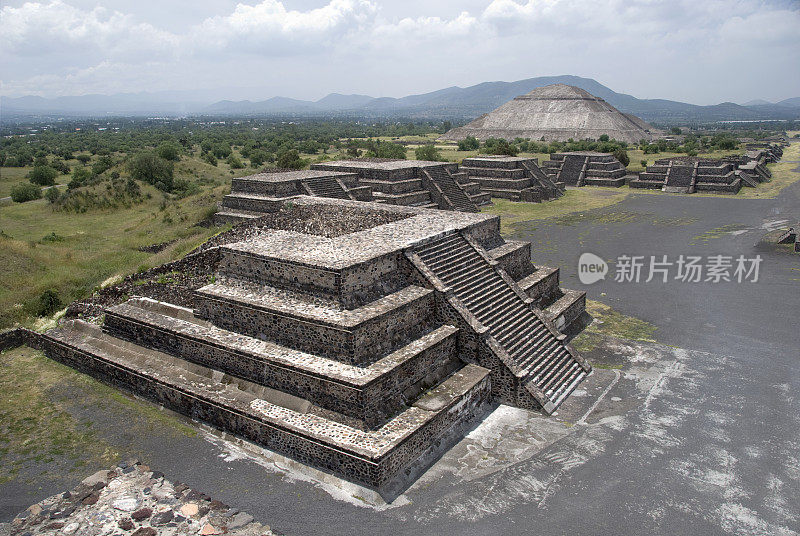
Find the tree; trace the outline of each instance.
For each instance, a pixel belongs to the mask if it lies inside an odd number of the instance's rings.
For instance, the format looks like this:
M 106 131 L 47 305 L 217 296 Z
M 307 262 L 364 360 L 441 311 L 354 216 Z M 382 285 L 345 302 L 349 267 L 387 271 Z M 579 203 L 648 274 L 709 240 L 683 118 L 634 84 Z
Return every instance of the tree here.
M 29 172 L 28 177 L 31 183 L 41 186 L 49 186 L 55 184 L 55 180 L 58 175 L 58 171 L 48 165 L 38 165 L 40 166 L 35 166 L 31 172 Z
M 57 187 L 52 187 L 47 189 L 44 196 L 50 204 L 55 204 L 60 198 L 60 193 Z
M 81 154 L 76 157 L 76 158 L 81 164 L 85 166 L 91 159 L 90 155 Z
M 241 161 L 236 155 L 232 153 L 232 154 L 227 157 L 226 162 L 232 169 L 240 169 L 245 168 Z
M 250 163 L 253 168 L 257 168 L 263 166 L 267 159 L 267 154 L 262 150 L 253 150 L 250 154 L 249 159 L 250 157 Z
M 438 161 L 442 160 L 440 152 L 434 144 L 426 144 L 415 149 L 415 157 L 417 160 Z
M 683 132 L 682 131 L 680 127 L 673 127 L 670 129 L 670 133 L 674 135 L 679 135 Z
M 300 169 L 304 167 L 305 163 L 306 162 L 299 157 L 299 152 L 295 149 L 283 149 L 277 156 L 277 167 L 287 169 Z
M 29 183 L 21 183 L 11 188 L 10 195 L 12 201 L 19 203 L 25 202 L 41 198 L 42 197 L 41 188 L 35 184 Z
M 608 142 L 610 138 L 609 137 L 607 134 L 603 134 L 599 137 L 598 141 L 603 142 Z
M 174 143 L 170 142 L 165 142 L 158 146 L 157 152 L 158 156 L 166 160 L 171 161 L 177 161 L 180 159 L 179 154 L 179 149 Z
M 173 187 L 173 172 L 174 168 L 172 162 L 166 160 L 151 152 L 144 152 L 136 154 L 129 162 L 128 167 L 131 175 L 134 179 L 142 181 L 152 185 L 161 190 L 167 192 L 171 191 Z
M 49 316 L 57 311 L 61 307 L 62 302 L 57 291 L 52 289 L 48 289 L 41 294 L 38 301 L 37 312 L 37 316 L 43 317 L 45 316 Z
M 229 144 L 222 143 L 218 143 L 214 145 L 212 152 L 218 159 L 227 158 L 232 152 L 231 148 Z
M 76 167 L 73 171 L 72 178 L 68 184 L 68 190 L 72 190 L 85 185 L 90 181 L 93 175 L 88 169 L 81 167 Z
M 93 163 L 92 168 L 92 173 L 95 175 L 99 175 L 103 173 L 115 165 L 115 163 L 111 156 L 105 155 L 106 156 L 101 156 Z
M 613 152 L 613 156 L 622 163 L 626 168 L 630 163 L 630 159 L 627 153 L 624 149 L 618 149 Z
M 211 165 L 216 167 L 218 163 L 218 161 L 214 154 L 210 152 L 207 152 L 202 154 L 201 159 L 207 163 Z
M 458 151 L 464 151 L 477 150 L 480 146 L 479 142 L 477 138 L 471 136 L 467 136 L 466 138 L 458 142 Z
M 390 142 L 382 142 L 379 140 L 371 144 L 371 146 L 367 156 L 381 158 L 402 159 L 406 159 L 406 148 L 402 145 Z

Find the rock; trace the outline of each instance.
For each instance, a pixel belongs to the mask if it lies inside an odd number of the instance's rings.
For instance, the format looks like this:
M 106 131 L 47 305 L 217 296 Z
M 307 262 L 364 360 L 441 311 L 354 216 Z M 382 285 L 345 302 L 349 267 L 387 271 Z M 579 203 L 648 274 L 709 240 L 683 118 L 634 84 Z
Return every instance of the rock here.
M 63 527 L 62 532 L 66 534 L 72 534 L 77 532 L 80 527 L 80 523 L 72 522 Z
M 199 509 L 197 517 L 203 517 L 207 514 L 209 513 L 210 509 L 206 506 L 200 506 Z
M 131 516 L 135 521 L 142 521 L 148 518 L 152 515 L 152 509 L 146 507 L 138 510 L 134 512 Z
M 199 508 L 197 504 L 193 503 L 187 503 L 181 507 L 181 514 L 186 517 L 191 517 L 195 516 L 199 512 Z
M 129 518 L 122 518 L 118 523 L 119 528 L 126 531 L 131 530 L 133 529 L 134 525 L 133 521 Z
M 206 523 L 201 529 L 199 533 L 200 534 L 205 536 L 222 534 L 224 529 L 215 527 L 209 523 Z
M 87 486 L 92 487 L 99 483 L 106 484 L 108 480 L 108 470 L 101 470 L 86 478 L 81 483 Z
M 53 522 L 46 526 L 45 525 L 45 529 L 50 530 L 56 530 L 60 529 L 65 526 L 65 523 L 61 522 Z
M 164 477 L 164 474 L 158 471 L 153 471 L 151 475 L 151 478 L 155 480 L 156 480 L 160 479 Z
M 228 509 L 228 506 L 220 501 L 215 499 L 210 502 L 209 507 L 213 510 L 219 510 Z
M 242 527 L 252 522 L 255 519 L 250 515 L 243 512 L 238 513 L 229 521 L 228 526 L 229 529 L 234 529 Z
M 156 526 L 160 525 L 164 525 L 170 522 L 174 519 L 174 514 L 172 510 L 167 510 L 162 512 L 159 512 L 152 516 L 150 523 Z
M 139 501 L 134 497 L 129 496 L 127 497 L 123 497 L 116 500 L 112 503 L 112 507 L 119 510 L 127 512 L 132 512 L 136 510 L 139 506 Z
M 42 508 L 39 504 L 34 504 L 27 509 L 31 514 L 36 515 L 40 514 L 41 513 L 43 509 Z
M 82 500 L 82 504 L 87 505 L 93 505 L 97 503 L 99 499 L 99 493 L 97 492 L 93 492 Z
M 158 532 L 154 529 L 150 527 L 142 527 L 135 531 L 131 536 L 156 536 Z
M 127 466 L 129 467 L 124 468 L 122 472 L 125 474 L 128 474 L 134 471 L 135 469 L 135 467 L 131 466 Z

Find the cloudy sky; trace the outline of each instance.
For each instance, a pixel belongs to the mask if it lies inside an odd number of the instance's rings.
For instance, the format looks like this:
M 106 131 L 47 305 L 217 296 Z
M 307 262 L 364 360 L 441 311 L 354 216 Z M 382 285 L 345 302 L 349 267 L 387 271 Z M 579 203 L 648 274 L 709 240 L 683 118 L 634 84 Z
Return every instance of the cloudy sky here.
M 495 80 L 512 81 L 537 76 L 571 74 L 592 78 L 618 91 L 642 98 L 665 98 L 703 104 L 764 98 L 773 101 L 800 96 L 800 2 L 792 0 L 399 0 L 252 0 L 241 3 L 227 0 L 105 0 L 46 0 L 39 2 L 2 0 L 0 12 L 0 93 L 7 96 L 34 95 L 48 96 L 171 90 L 201 90 L 212 98 L 262 99 L 277 95 L 316 99 L 330 92 L 398 96 Z

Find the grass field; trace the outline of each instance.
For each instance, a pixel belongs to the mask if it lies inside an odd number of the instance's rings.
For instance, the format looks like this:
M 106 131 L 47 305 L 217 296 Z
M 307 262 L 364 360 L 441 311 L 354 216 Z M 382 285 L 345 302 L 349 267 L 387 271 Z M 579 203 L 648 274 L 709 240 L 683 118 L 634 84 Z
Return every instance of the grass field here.
M 38 298 L 47 289 L 57 290 L 63 304 L 91 295 L 93 290 L 111 277 L 128 274 L 178 258 L 207 239 L 217 229 L 197 226 L 198 222 L 207 219 L 229 187 L 230 170 L 225 167 L 216 168 L 192 158 L 187 158 L 176 165 L 176 176 L 196 177 L 200 185 L 200 193 L 181 199 L 174 199 L 147 185 L 142 186 L 144 197 L 141 203 L 110 209 L 95 209 L 82 213 L 55 211 L 45 199 L 0 206 L 0 264 L 4 267 L 0 274 L 0 328 L 19 323 L 28 326 L 35 326 Z M 141 252 L 137 248 L 170 241 L 175 242 L 157 254 Z M 236 170 L 237 174 L 253 173 L 253 170 Z

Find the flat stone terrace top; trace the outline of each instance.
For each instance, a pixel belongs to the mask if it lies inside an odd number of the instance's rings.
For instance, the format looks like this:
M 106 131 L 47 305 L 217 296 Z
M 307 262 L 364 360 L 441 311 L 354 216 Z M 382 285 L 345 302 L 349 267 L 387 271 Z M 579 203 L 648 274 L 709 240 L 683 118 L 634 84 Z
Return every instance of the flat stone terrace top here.
M 373 159 L 353 159 L 351 160 L 339 160 L 314 164 L 314 170 L 321 170 L 326 168 L 337 169 L 377 169 L 391 171 L 389 170 L 407 169 L 445 165 L 447 162 L 422 161 L 418 160 L 395 160 Z
M 490 162 L 520 162 L 533 160 L 528 157 L 519 157 L 503 155 L 487 155 L 485 156 L 481 156 L 471 157 L 467 159 L 471 162 L 479 162 L 483 161 Z
M 226 245 L 222 247 L 262 257 L 278 259 L 297 264 L 337 270 L 357 265 L 378 257 L 422 243 L 450 232 L 486 225 L 499 229 L 499 217 L 485 214 L 448 211 L 334 199 L 300 196 L 292 202 L 307 205 L 319 205 L 347 207 L 409 215 L 405 218 L 348 234 L 334 237 L 328 237 L 278 229 L 265 229 L 249 240 Z
M 290 171 L 271 171 L 263 172 L 247 176 L 240 178 L 252 180 L 259 180 L 269 182 L 287 182 L 317 178 L 344 176 L 352 175 L 351 173 L 323 170 L 294 170 Z
M 711 159 L 696 157 L 687 156 L 683 157 L 673 157 L 655 160 L 655 165 L 668 165 L 671 161 L 673 165 L 688 166 L 693 166 L 696 162 L 703 166 L 721 166 L 729 164 L 728 161 L 720 159 Z
M 588 156 L 599 157 L 614 156 L 609 153 L 598 152 L 594 151 L 571 151 L 573 152 L 568 152 L 556 153 L 562 155 L 574 155 L 586 157 Z

